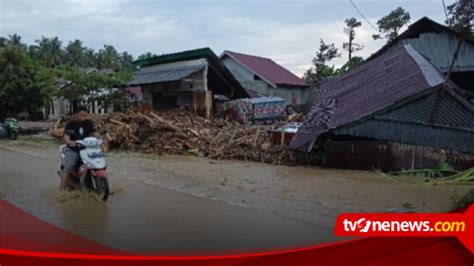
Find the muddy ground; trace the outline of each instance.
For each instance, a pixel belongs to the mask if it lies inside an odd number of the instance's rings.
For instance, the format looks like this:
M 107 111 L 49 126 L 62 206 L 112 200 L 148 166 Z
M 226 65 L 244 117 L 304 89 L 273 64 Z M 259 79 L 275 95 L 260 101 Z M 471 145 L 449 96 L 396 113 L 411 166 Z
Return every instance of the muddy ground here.
M 97 241 L 120 248 L 142 252 L 159 250 L 168 251 L 175 250 L 180 243 L 187 242 L 182 249 L 191 249 L 199 247 L 198 243 L 209 242 L 203 249 L 216 249 L 211 243 L 227 249 L 282 247 L 286 245 L 299 246 L 310 243 L 318 243 L 335 240 L 331 233 L 337 215 L 342 212 L 377 212 L 406 210 L 424 212 L 448 211 L 451 207 L 454 195 L 465 194 L 473 185 L 435 185 L 425 182 L 424 178 L 408 177 L 393 177 L 377 172 L 327 169 L 307 166 L 282 166 L 240 161 L 219 161 L 190 156 L 166 156 L 144 155 L 115 151 L 108 154 L 110 178 L 113 193 L 108 204 L 109 212 L 120 212 L 136 216 L 150 226 L 155 223 L 170 224 L 182 223 L 182 228 L 194 228 L 192 218 L 186 216 L 190 212 L 204 221 L 196 222 L 202 239 L 193 241 L 184 237 L 178 237 L 173 242 L 152 246 L 148 240 L 139 245 L 140 240 L 131 241 L 138 236 L 150 235 L 142 223 L 131 223 L 124 235 L 118 238 L 117 232 L 124 230 L 123 217 L 116 215 L 113 222 L 109 216 L 103 218 L 104 228 L 110 228 L 107 234 L 100 232 L 83 218 L 75 218 L 84 203 L 92 209 L 103 208 L 89 202 L 80 203 L 83 196 L 72 193 L 65 197 L 56 193 L 57 178 L 54 173 L 58 160 L 58 144 L 48 139 L 29 136 L 20 138 L 17 142 L 0 141 L 0 155 L 6 169 L 0 170 L 3 187 L 0 191 L 1 197 L 54 224 Z M 11 181 L 13 176 L 20 175 L 27 176 L 35 173 L 30 167 L 46 168 L 40 171 L 47 182 L 30 186 L 28 180 Z M 166 230 L 150 240 L 155 242 L 159 235 L 172 239 L 176 229 Z M 236 234 L 229 236 L 225 225 L 220 229 L 219 224 L 235 226 Z M 213 212 L 219 213 L 210 225 L 206 221 Z M 207 234 L 220 231 L 220 242 Z M 232 220 L 244 216 L 249 220 L 233 224 Z M 289 229 L 289 234 L 277 236 L 282 227 Z M 174 220 L 184 215 L 180 211 L 186 212 L 183 222 Z M 245 236 L 254 234 L 254 239 L 249 242 Z M 159 216 L 163 212 L 176 214 L 171 216 Z M 56 206 L 49 210 L 47 203 Z M 137 213 L 124 210 L 137 209 Z M 112 228 L 108 223 L 117 223 Z M 38 196 L 24 196 L 29 194 Z

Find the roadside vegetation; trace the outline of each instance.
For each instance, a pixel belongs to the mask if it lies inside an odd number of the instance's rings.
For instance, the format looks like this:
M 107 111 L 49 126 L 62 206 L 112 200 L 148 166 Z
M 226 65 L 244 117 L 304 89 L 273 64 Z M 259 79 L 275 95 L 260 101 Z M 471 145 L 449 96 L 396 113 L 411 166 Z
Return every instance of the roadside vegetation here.
M 126 87 L 132 75 L 134 57 L 126 51 L 120 53 L 111 45 L 106 45 L 97 51 L 91 48 L 84 46 L 82 40 L 73 40 L 66 45 L 57 37 L 42 37 L 30 45 L 26 44 L 18 33 L 4 37 L 0 37 L 0 121 L 7 116 L 15 116 L 22 115 L 33 119 L 43 107 L 52 101 L 54 96 L 60 97 L 75 103 L 81 101 L 93 102 L 95 101 L 116 106 L 123 106 L 128 98 L 128 92 L 120 88 Z M 154 56 L 154 54 L 147 52 L 137 58 L 144 59 Z M 96 68 L 100 72 L 88 72 L 86 68 Z

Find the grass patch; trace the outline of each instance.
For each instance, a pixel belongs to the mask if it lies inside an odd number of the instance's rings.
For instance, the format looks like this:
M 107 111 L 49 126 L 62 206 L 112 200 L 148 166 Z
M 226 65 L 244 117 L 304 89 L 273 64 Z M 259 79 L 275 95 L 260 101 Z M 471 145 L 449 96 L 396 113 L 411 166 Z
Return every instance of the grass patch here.
M 474 188 L 472 189 L 470 189 L 466 194 L 462 196 L 458 194 L 456 189 L 451 197 L 451 205 L 452 209 L 456 209 L 459 208 L 464 207 L 474 202 Z

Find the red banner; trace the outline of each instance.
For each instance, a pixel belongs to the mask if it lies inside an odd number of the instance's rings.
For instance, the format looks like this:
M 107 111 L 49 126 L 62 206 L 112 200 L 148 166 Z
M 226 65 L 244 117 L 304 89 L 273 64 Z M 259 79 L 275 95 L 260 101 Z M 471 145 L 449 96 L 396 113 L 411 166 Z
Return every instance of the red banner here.
M 465 244 L 469 242 L 468 234 L 472 234 L 472 221 L 473 208 L 463 214 L 344 214 L 337 219 L 336 233 L 340 235 L 386 235 L 382 237 L 365 237 L 336 243 L 304 248 L 257 253 L 214 256 L 144 256 L 126 253 L 106 247 L 51 225 L 0 199 L 0 265 L 49 265 L 205 265 L 273 265 L 401 265 L 473 265 L 474 255 L 456 239 L 461 238 Z M 405 221 L 429 222 L 429 230 L 415 234 L 410 231 L 423 231 L 424 226 L 401 225 Z M 386 228 L 411 228 L 409 233 L 403 229 L 402 236 L 395 237 L 397 232 L 386 232 Z M 366 233 L 361 231 L 367 226 L 367 220 L 376 225 Z M 465 222 L 464 227 L 452 222 Z M 401 224 L 392 226 L 393 220 Z M 450 232 L 438 232 L 436 228 Z M 350 229 L 345 231 L 344 226 Z
M 410 213 L 351 213 L 338 216 L 334 231 L 337 236 L 392 236 L 423 237 L 430 236 L 445 237 L 447 236 L 456 237 L 460 240 L 474 253 L 474 204 L 464 213 L 430 213 L 426 214 Z

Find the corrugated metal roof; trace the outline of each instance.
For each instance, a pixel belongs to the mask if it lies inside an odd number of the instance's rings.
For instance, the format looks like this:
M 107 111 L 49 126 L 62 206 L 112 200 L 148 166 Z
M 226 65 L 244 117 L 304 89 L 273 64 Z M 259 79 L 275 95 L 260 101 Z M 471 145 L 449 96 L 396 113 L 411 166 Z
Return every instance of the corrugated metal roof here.
M 398 44 L 393 47 L 409 44 L 419 52 L 429 59 L 431 63 L 438 67 L 441 71 L 446 72 L 448 71 L 457 47 L 459 39 L 454 38 L 446 33 L 426 33 L 421 35 L 417 38 L 400 40 Z M 457 58 L 453 66 L 453 72 L 474 71 L 474 44 L 464 42 L 461 47 Z
M 410 45 L 406 45 L 405 48 L 407 51 L 417 63 L 425 78 L 429 86 L 432 87 L 436 86 L 444 82 L 444 77 L 440 75 L 437 69 L 430 63 Z
M 162 64 L 173 62 L 184 61 L 201 58 L 206 58 L 210 55 L 214 54 L 211 49 L 206 47 L 207 48 L 202 48 L 184 51 L 174 53 L 164 54 L 145 59 L 133 61 L 133 65 L 141 67 L 153 65 Z
M 428 18 L 424 17 L 410 25 L 408 29 L 402 33 L 394 40 L 389 42 L 367 59 L 369 61 L 383 54 L 389 49 L 402 46 L 408 44 L 412 45 L 415 49 L 426 57 L 438 68 L 443 72 L 447 72 L 452 61 L 453 56 L 458 44 L 459 39 L 464 41 L 459 53 L 459 55 L 453 67 L 453 72 L 462 71 L 474 71 L 474 39 L 463 36 L 447 27 L 440 24 Z
M 245 54 L 229 51 L 224 51 L 223 55 L 221 55 L 221 58 L 226 55 L 227 55 L 235 60 L 239 63 L 242 64 L 264 80 L 271 83 L 271 85 L 286 85 L 304 87 L 309 87 L 309 85 L 302 79 L 298 77 L 285 68 L 273 61 L 272 59 L 268 58 Z
M 349 126 L 336 129 L 334 133 L 337 135 L 346 135 L 379 140 L 383 140 L 437 148 L 472 153 L 474 152 L 474 133 L 472 129 L 465 129 L 449 127 L 437 126 L 430 124 L 400 122 L 395 120 L 367 119 L 369 120 Z
M 162 70 L 151 69 L 144 68 L 134 73 L 134 77 L 130 83 L 130 85 L 142 85 L 156 83 L 168 82 L 180 80 L 203 69 L 206 66 L 200 65 L 195 65 L 191 66 L 175 67 L 171 68 Z
M 209 62 L 209 75 L 215 72 L 219 78 L 224 82 L 221 82 L 227 85 L 221 86 L 216 90 L 224 91 L 229 90 L 232 98 L 242 98 L 249 97 L 247 92 L 220 60 L 219 58 L 209 47 L 197 49 L 174 53 L 161 55 L 146 59 L 134 61 L 134 66 L 143 67 L 163 64 L 183 61 L 187 61 L 204 58 Z
M 432 93 L 427 96 L 421 98 L 412 103 L 407 104 L 392 111 L 376 116 L 376 119 L 388 119 L 403 122 L 417 122 L 427 124 L 432 123 L 432 115 L 438 100 L 439 94 L 437 93 Z M 474 128 L 474 113 L 462 105 L 452 96 L 448 93 L 445 93 L 440 103 L 438 115 L 436 120 L 436 124 L 457 128 Z
M 320 88 L 316 94 L 316 100 L 303 125 L 291 142 L 290 148 L 306 151 L 310 151 L 318 135 L 338 127 L 355 121 L 370 115 L 408 97 L 442 84 L 443 79 L 440 73 L 433 67 L 428 67 L 429 63 L 422 57 L 413 57 L 417 52 L 408 46 L 391 50 L 377 58 L 365 63 L 343 75 L 323 80 Z

